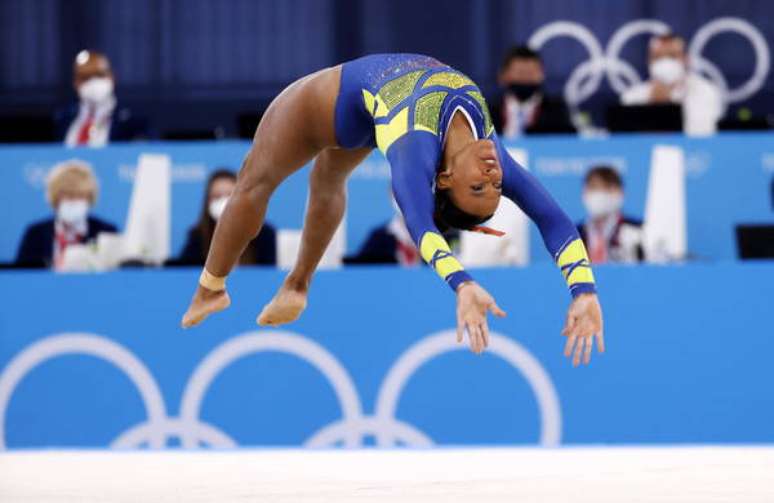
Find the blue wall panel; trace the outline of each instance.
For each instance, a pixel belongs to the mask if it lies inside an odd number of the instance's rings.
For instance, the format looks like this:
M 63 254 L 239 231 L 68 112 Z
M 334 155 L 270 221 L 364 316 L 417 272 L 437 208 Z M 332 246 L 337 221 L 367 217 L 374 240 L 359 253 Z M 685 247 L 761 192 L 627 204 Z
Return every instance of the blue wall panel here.
M 727 260 L 736 257 L 734 226 L 741 222 L 771 222 L 774 218 L 770 189 L 774 171 L 774 136 L 767 134 L 736 134 L 707 139 L 687 139 L 681 136 L 620 136 L 607 139 L 586 140 L 570 137 L 532 139 L 511 145 L 528 150 L 530 168 L 573 219 L 580 220 L 584 214 L 580 197 L 583 173 L 592 165 L 598 163 L 612 164 L 623 172 L 627 192 L 625 211 L 636 217 L 643 217 L 651 152 L 654 144 L 680 145 L 686 153 L 688 246 L 693 257 L 704 260 Z M 173 162 L 172 212 L 172 249 L 175 254 L 181 249 L 186 231 L 199 215 L 205 179 L 210 171 L 222 165 L 238 169 L 249 146 L 247 142 L 226 141 L 209 143 L 154 143 L 111 146 L 105 149 L 66 149 L 56 146 L 26 146 L 0 147 L 0 196 L 9 209 L 0 220 L 0 262 L 13 260 L 24 229 L 32 220 L 50 215 L 44 196 L 44 178 L 54 163 L 76 157 L 93 163 L 101 184 L 101 197 L 95 209 L 96 214 L 123 226 L 131 191 L 131 176 L 139 155 L 144 152 L 169 153 Z M 375 152 L 354 173 L 350 181 L 347 223 L 348 250 L 353 251 L 360 246 L 370 229 L 389 220 L 393 213 L 389 198 L 389 168 L 381 154 Z M 290 177 L 280 188 L 270 203 L 268 219 L 281 228 L 301 228 L 306 198 L 308 168 Z M 534 228 L 531 238 L 531 256 L 533 261 L 549 261 L 537 232 Z
M 561 353 L 564 341 L 559 334 L 568 298 L 559 273 L 548 265 L 508 271 L 480 271 L 477 275 L 509 315 L 489 323 L 500 336 L 485 356 L 475 356 L 453 342 L 454 299 L 430 270 L 363 269 L 320 273 L 312 290 L 308 311 L 282 335 L 259 331 L 252 320 L 282 280 L 278 272 L 241 268 L 229 281 L 234 305 L 190 332 L 177 327 L 196 281 L 197 270 L 122 272 L 95 276 L 0 273 L 5 292 L 0 321 L 0 437 L 9 448 L 57 445 L 105 447 L 129 430 L 120 446 L 137 446 L 157 438 L 158 445 L 179 446 L 180 437 L 213 445 L 300 445 L 321 434 L 316 445 L 368 445 L 378 441 L 413 445 L 438 444 L 591 443 L 774 442 L 774 395 L 771 391 L 774 339 L 770 321 L 774 264 L 661 267 L 598 267 L 597 272 L 606 324 L 607 354 L 594 356 L 591 366 L 574 370 Z M 150 389 L 151 425 L 131 431 L 149 419 L 140 394 L 128 376 L 103 359 L 76 353 L 85 347 L 108 353 L 127 366 L 148 371 L 137 379 Z M 428 360 L 408 373 L 390 410 L 388 377 L 408 353 Z M 64 333 L 90 333 L 85 342 Z M 520 370 L 511 366 L 502 356 L 515 358 Z M 195 400 L 197 382 L 203 385 L 200 401 Z M 325 371 L 318 370 L 309 360 L 318 361 Z M 259 346 L 270 352 L 249 352 Z

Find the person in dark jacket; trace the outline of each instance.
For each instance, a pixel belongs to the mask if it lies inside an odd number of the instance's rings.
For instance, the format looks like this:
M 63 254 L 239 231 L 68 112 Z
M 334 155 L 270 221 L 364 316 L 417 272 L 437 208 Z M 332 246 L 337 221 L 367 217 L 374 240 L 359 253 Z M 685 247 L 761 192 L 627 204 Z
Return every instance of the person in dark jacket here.
M 526 46 L 515 46 L 509 50 L 502 63 L 498 78 L 498 82 L 503 91 L 500 97 L 491 101 L 491 112 L 493 123 L 503 139 L 511 139 L 530 134 L 553 133 L 574 133 L 575 129 L 572 124 L 567 105 L 561 98 L 547 95 L 543 87 L 545 76 L 542 61 L 538 53 Z
M 391 192 L 390 197 L 395 212 L 391 220 L 371 230 L 366 240 L 356 254 L 344 257 L 344 264 L 393 264 L 408 267 L 416 266 L 422 263 L 422 258 L 412 240 L 403 217 Z M 458 248 L 460 238 L 458 230 L 450 228 L 441 234 L 453 250 Z
M 212 173 L 208 179 L 198 222 L 190 228 L 185 245 L 177 261 L 178 264 L 193 265 L 201 265 L 205 263 L 214 232 L 216 223 L 223 211 L 236 184 L 236 176 L 231 170 L 221 169 Z M 276 231 L 269 223 L 265 223 L 257 237 L 250 242 L 242 254 L 239 263 L 243 265 L 253 264 L 268 265 L 276 265 Z
M 135 114 L 128 107 L 118 107 L 115 92 L 115 79 L 110 62 L 106 55 L 93 51 L 83 50 L 78 53 L 73 64 L 73 86 L 78 96 L 78 102 L 62 108 L 54 116 L 55 122 L 65 145 L 69 147 L 83 146 L 94 147 L 102 147 L 113 141 L 125 141 L 150 139 L 154 136 L 146 118 Z
M 76 160 L 70 160 L 56 166 L 49 175 L 47 182 L 47 200 L 55 212 L 55 216 L 32 224 L 26 229 L 17 253 L 16 265 L 20 267 L 39 268 L 51 267 L 58 269 L 62 266 L 66 248 L 71 245 L 91 242 L 102 232 L 117 232 L 115 225 L 88 214 L 97 199 L 98 187 L 96 178 L 88 163 Z

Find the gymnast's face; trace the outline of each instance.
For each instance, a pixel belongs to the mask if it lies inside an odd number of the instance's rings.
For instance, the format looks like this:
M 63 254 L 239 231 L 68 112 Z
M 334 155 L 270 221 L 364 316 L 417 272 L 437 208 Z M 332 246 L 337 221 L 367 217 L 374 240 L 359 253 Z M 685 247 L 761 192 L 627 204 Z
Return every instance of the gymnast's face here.
M 496 154 L 496 149 L 492 140 L 478 140 L 470 143 L 451 156 L 447 162 L 444 170 L 437 175 L 436 183 L 438 188 L 449 191 L 452 203 L 460 209 L 470 214 L 485 218 L 495 213 L 502 191 L 502 169 Z

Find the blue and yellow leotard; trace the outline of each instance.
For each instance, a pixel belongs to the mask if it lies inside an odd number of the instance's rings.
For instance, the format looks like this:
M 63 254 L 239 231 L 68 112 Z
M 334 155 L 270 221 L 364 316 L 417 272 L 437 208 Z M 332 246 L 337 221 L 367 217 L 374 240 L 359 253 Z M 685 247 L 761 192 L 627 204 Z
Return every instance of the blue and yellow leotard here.
M 503 195 L 514 201 L 538 226 L 546 246 L 560 268 L 573 296 L 596 290 L 586 251 L 574 225 L 542 186 L 522 167 L 512 159 L 497 137 L 482 93 L 473 81 L 463 74 L 428 56 L 409 54 L 382 54 L 363 57 L 342 65 L 340 89 L 336 105 L 335 126 L 337 141 L 343 148 L 378 147 L 387 158 L 391 166 L 392 188 L 409 230 L 425 261 L 454 289 L 461 283 L 472 279 L 455 257 L 434 223 L 434 180 L 442 155 L 445 134 L 453 116 L 458 111 L 464 114 L 477 138 L 487 138 L 494 141 L 503 171 Z

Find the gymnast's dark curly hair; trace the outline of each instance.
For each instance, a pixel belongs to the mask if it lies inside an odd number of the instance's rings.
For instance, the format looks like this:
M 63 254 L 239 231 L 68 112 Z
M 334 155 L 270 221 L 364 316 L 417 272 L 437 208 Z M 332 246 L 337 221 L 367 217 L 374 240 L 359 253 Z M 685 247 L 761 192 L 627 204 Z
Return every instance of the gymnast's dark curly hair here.
M 493 215 L 481 217 L 468 213 L 460 209 L 451 201 L 448 190 L 443 190 L 435 189 L 435 199 L 434 222 L 437 227 L 442 233 L 452 228 L 462 230 L 472 231 L 476 227 L 490 219 Z

